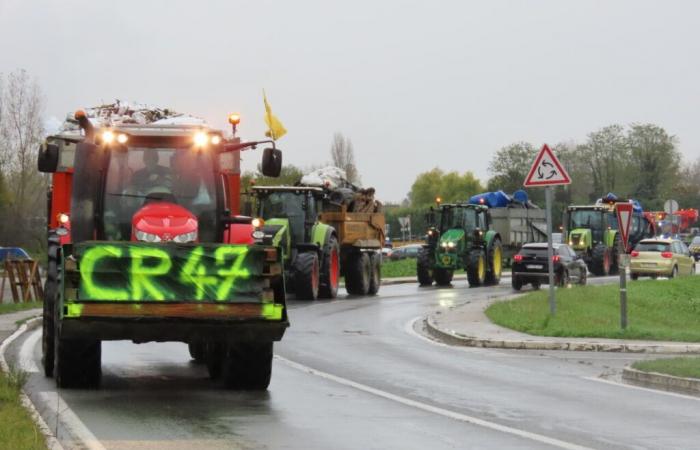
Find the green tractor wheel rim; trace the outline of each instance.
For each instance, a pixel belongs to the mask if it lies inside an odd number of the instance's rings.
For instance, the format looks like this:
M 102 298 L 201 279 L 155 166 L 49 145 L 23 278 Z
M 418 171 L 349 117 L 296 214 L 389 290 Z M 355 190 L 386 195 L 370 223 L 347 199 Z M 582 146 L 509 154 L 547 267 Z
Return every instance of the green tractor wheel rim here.
M 479 256 L 478 265 L 478 276 L 481 281 L 485 276 L 485 263 L 483 254 Z
M 496 247 L 494 250 L 493 261 L 493 270 L 494 274 L 497 278 L 500 277 L 502 269 L 502 252 L 500 247 Z

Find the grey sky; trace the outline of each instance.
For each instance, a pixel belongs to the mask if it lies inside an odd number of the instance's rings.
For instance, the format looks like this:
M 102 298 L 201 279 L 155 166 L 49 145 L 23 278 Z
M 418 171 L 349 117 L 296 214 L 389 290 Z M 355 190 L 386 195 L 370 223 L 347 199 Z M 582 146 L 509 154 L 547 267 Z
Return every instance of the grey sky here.
M 238 110 L 243 116 L 241 136 L 254 139 L 263 136 L 261 89 L 266 88 L 273 110 L 290 132 L 279 141 L 288 163 L 304 166 L 328 161 L 332 133 L 339 131 L 352 138 L 363 184 L 375 186 L 383 200 L 402 200 L 417 174 L 437 166 L 447 170 L 472 171 L 483 181 L 488 177 L 487 165 L 496 149 L 520 139 L 538 144 L 585 139 L 586 133 L 611 123 L 654 122 L 679 138 L 681 150 L 689 160 L 700 157 L 700 26 L 700 1 L 644 1 L 363 1 L 144 1 L 0 0 L 0 73 L 23 67 L 37 77 L 47 97 L 46 114 L 61 117 L 68 111 L 116 98 L 162 105 L 206 118 L 211 124 L 223 127 L 227 113 Z M 245 155 L 245 168 L 253 168 L 260 154 Z

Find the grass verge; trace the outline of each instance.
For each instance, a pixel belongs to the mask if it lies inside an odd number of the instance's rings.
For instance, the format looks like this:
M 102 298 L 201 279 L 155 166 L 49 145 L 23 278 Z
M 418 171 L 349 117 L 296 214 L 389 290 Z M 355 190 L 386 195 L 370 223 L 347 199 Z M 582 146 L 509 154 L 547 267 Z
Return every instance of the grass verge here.
M 494 303 L 486 311 L 486 315 L 496 324 L 534 335 L 568 337 L 591 337 L 700 342 L 700 277 L 687 277 L 671 280 L 648 280 L 628 282 L 628 329 L 620 330 L 619 286 L 615 285 L 575 287 L 557 290 L 557 314 L 553 317 L 549 314 L 548 293 L 546 289 L 530 293 L 510 301 Z
M 36 308 L 42 308 L 42 302 L 27 302 L 25 303 L 6 303 L 0 304 L 0 314 L 5 314 L 10 313 Z
M 382 278 L 412 277 L 417 277 L 416 259 L 412 258 L 407 258 L 400 260 L 385 260 L 382 264 Z M 464 273 L 463 269 L 458 270 L 454 273 Z
M 8 449 L 47 449 L 44 437 L 26 409 L 22 405 L 20 399 L 20 391 L 27 378 L 27 374 L 23 372 L 12 372 L 8 374 L 0 372 L 0 447 Z
M 679 357 L 675 358 L 661 359 L 635 362 L 632 366 L 635 369 L 647 372 L 655 372 L 679 377 L 694 378 L 700 379 L 700 357 Z

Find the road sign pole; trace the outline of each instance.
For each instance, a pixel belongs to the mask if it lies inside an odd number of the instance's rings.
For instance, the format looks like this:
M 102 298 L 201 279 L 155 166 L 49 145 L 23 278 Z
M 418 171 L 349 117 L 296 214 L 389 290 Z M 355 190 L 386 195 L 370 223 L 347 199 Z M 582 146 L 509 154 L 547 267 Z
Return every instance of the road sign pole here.
M 620 305 L 621 311 L 620 320 L 621 328 L 624 330 L 627 326 L 627 300 L 626 277 L 626 265 L 619 264 L 620 280 Z M 624 261 L 619 261 L 620 264 Z
M 553 317 L 556 312 L 555 290 L 554 283 L 553 256 L 552 223 L 552 216 L 551 212 L 552 208 L 552 189 L 549 185 L 545 187 L 546 211 L 546 220 L 548 244 L 547 250 L 548 260 L 549 295 L 550 313 Z
M 630 226 L 634 208 L 631 203 L 616 203 L 616 213 L 618 225 L 618 232 L 621 237 L 621 247 L 618 253 L 618 263 L 620 279 L 620 325 L 623 330 L 627 328 L 627 300 L 626 277 L 626 271 L 629 259 L 627 253 L 629 247 L 628 243 Z

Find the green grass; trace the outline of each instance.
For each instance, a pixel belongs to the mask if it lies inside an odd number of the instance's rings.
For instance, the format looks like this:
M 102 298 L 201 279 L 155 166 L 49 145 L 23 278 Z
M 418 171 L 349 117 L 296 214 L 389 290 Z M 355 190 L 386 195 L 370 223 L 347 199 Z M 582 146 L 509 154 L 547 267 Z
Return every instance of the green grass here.
M 677 358 L 663 359 L 644 361 L 640 361 L 633 364 L 632 367 L 638 370 L 649 372 L 656 372 L 680 377 L 693 378 L 700 378 L 700 357 L 679 357 Z
M 385 260 L 382 264 L 382 278 L 411 277 L 417 277 L 416 259 L 412 258 L 407 258 L 400 260 L 393 261 L 391 260 Z M 458 270 L 454 273 L 464 273 L 463 269 Z
M 671 280 L 647 280 L 628 283 L 628 328 L 623 332 L 620 327 L 619 285 L 575 287 L 557 290 L 557 313 L 554 318 L 549 315 L 548 294 L 546 289 L 530 293 L 510 301 L 494 303 L 486 311 L 486 315 L 496 324 L 534 335 L 569 337 L 593 337 L 700 342 L 700 277 L 687 277 Z
M 0 304 L 0 314 L 4 314 L 36 308 L 42 308 L 42 302 L 28 302 L 24 303 L 16 303 Z
M 45 439 L 27 411 L 21 404 L 19 396 L 21 388 L 27 378 L 27 374 L 23 372 L 15 372 L 8 374 L 0 372 L 0 448 L 7 449 L 47 449 Z

